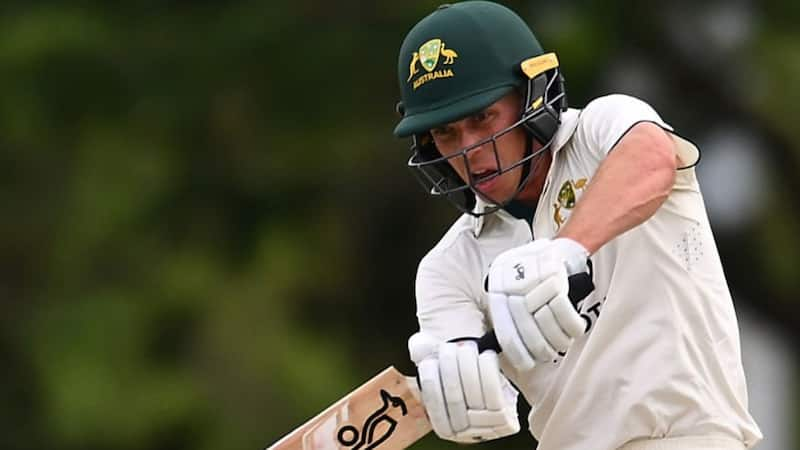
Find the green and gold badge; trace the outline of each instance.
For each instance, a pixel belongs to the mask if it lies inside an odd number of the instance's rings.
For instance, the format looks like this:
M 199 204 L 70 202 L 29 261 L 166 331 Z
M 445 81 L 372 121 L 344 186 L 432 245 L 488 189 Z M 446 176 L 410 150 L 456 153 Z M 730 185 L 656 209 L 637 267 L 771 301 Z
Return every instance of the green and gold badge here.
M 577 192 L 585 189 L 588 179 L 586 178 L 581 178 L 577 180 L 568 180 L 564 182 L 559 190 L 557 198 L 557 202 L 553 204 L 554 208 L 554 213 L 553 217 L 556 225 L 556 229 L 559 229 L 566 221 L 568 217 L 567 211 L 568 211 L 574 208 L 577 201 Z
M 452 65 L 458 56 L 457 52 L 452 49 L 446 48 L 445 42 L 438 38 L 427 41 L 421 45 L 417 51 L 412 53 L 411 60 L 409 67 L 409 76 L 407 80 L 409 83 L 418 72 L 417 65 L 421 65 L 427 72 L 413 81 L 413 88 L 414 90 L 431 80 L 441 78 L 449 78 L 454 76 L 453 70 L 449 68 L 435 70 L 439 64 L 440 56 L 443 58 L 441 65 Z

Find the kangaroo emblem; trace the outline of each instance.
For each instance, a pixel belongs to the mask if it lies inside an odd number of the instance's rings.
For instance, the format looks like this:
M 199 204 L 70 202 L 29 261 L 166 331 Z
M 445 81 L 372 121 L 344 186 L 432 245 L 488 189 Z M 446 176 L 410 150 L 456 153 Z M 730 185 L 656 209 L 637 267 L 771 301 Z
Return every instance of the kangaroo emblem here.
M 409 67 L 409 71 L 410 73 L 408 78 L 407 81 L 410 81 L 413 76 L 418 72 L 418 70 L 416 66 L 419 61 L 419 55 L 417 52 L 413 52 L 412 59 Z
M 347 447 L 352 447 L 353 450 L 370 450 L 378 446 L 389 438 L 393 433 L 397 425 L 397 421 L 386 412 L 390 407 L 399 408 L 402 415 L 407 415 L 407 407 L 402 398 L 393 396 L 381 388 L 380 395 L 383 402 L 382 406 L 369 416 L 365 421 L 360 432 L 354 425 L 346 425 L 339 429 L 337 436 L 338 441 L 343 445 Z M 388 423 L 388 429 L 378 436 L 375 436 L 376 428 L 382 422 Z

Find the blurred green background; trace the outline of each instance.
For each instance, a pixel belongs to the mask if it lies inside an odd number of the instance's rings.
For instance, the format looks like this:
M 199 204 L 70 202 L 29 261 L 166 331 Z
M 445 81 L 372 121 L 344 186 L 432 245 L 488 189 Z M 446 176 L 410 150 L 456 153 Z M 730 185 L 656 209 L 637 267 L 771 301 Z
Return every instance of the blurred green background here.
M 24 2 L 8 0 L 0 6 L 0 308 L 0 449 L 256 449 L 264 447 L 391 363 L 410 373 L 405 339 L 416 330 L 413 282 L 416 264 L 458 214 L 448 204 L 427 198 L 405 167 L 408 143 L 393 138 L 397 51 L 406 31 L 441 2 L 257 1 Z M 571 103 L 578 107 L 597 96 L 617 91 L 641 96 L 704 152 L 698 171 L 742 324 L 743 349 L 754 413 L 768 436 L 762 448 L 799 448 L 796 373 L 800 283 L 796 261 L 800 248 L 800 146 L 796 139 L 797 105 L 800 101 L 800 5 L 797 1 L 648 2 L 506 1 L 530 23 L 544 47 L 559 52 Z M 533 439 L 524 433 L 480 448 L 533 448 Z M 453 447 L 428 436 L 418 448 Z

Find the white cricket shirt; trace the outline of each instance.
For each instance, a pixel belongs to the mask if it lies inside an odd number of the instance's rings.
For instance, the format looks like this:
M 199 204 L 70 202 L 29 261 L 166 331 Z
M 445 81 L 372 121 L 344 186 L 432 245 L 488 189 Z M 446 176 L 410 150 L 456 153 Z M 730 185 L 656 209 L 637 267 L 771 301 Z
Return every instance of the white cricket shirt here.
M 612 450 L 634 440 L 699 436 L 734 439 L 751 448 L 762 436 L 747 408 L 747 395 L 740 353 L 739 334 L 735 313 L 693 167 L 699 156 L 694 145 L 672 134 L 683 168 L 678 171 L 674 188 L 663 205 L 650 219 L 606 244 L 592 256 L 596 290 L 580 304 L 580 313 L 592 323 L 588 334 L 574 341 L 563 359 L 540 365 L 525 373 L 518 373 L 501 357 L 502 369 L 531 405 L 530 430 L 540 443 L 539 450 Z M 593 100 L 582 110 L 570 109 L 561 114 L 562 123 L 552 145 L 553 161 L 531 226 L 503 210 L 484 217 L 461 216 L 420 263 L 416 283 L 417 313 L 421 329 L 444 339 L 482 335 L 490 326 L 486 294 L 482 286 L 489 264 L 500 252 L 530 242 L 533 236 L 550 239 L 556 235 L 608 152 L 637 122 L 648 121 L 672 131 L 649 105 L 630 96 L 612 95 Z

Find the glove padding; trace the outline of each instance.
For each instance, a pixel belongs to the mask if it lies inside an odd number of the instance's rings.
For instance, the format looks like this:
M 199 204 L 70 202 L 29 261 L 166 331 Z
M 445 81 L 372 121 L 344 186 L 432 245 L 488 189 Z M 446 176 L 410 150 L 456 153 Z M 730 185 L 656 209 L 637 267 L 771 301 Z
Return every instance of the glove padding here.
M 498 438 L 516 433 L 520 428 L 517 411 L 517 392 L 500 372 L 497 354 L 493 351 L 485 351 L 479 354 L 476 341 L 472 339 L 455 342 L 443 342 L 426 333 L 418 332 L 409 339 L 409 350 L 412 360 L 417 365 L 422 398 L 433 429 L 440 438 L 461 443 L 472 443 Z
M 573 339 L 584 334 L 586 329 L 586 321 L 582 318 L 569 299 L 569 275 L 588 271 L 587 261 L 588 251 L 580 244 L 570 239 L 562 238 L 556 240 L 538 239 L 531 243 L 504 252 L 493 261 L 488 275 L 489 306 L 494 330 L 499 344 L 511 364 L 519 371 L 532 369 L 537 363 L 555 359 L 558 353 L 566 351 Z

